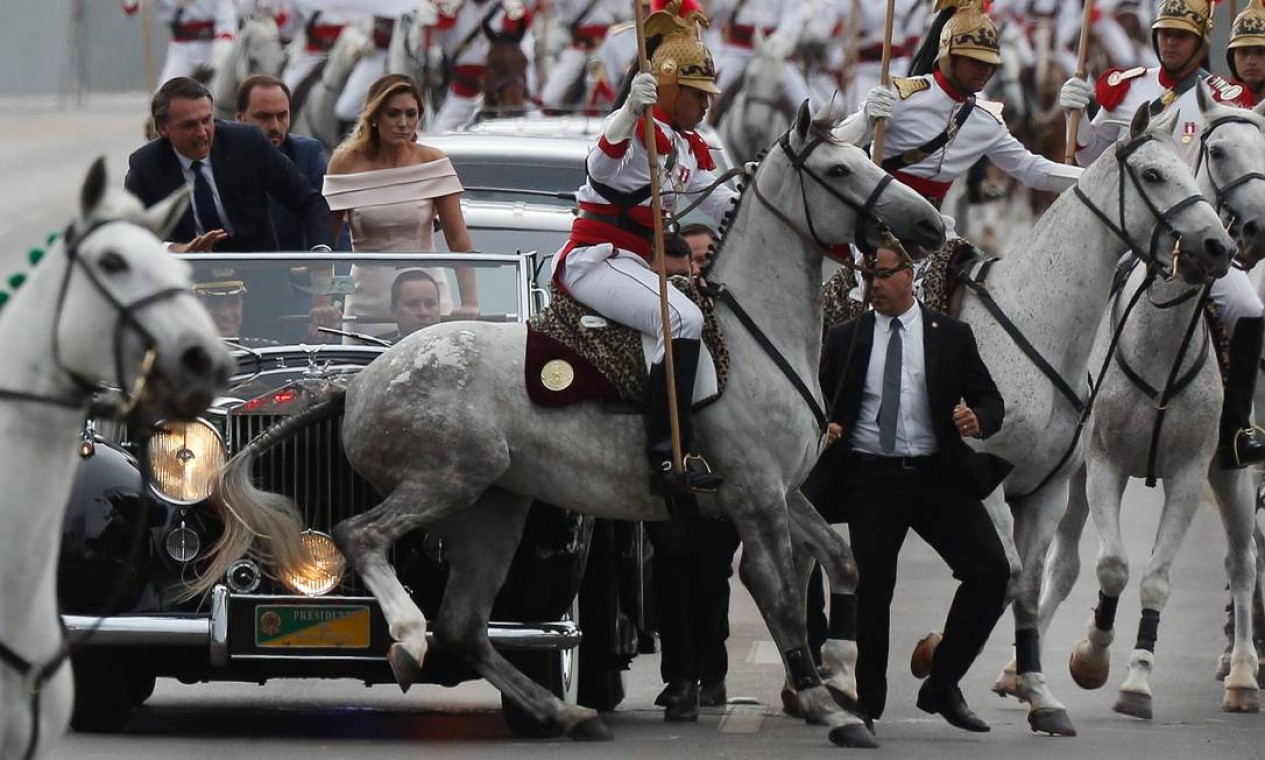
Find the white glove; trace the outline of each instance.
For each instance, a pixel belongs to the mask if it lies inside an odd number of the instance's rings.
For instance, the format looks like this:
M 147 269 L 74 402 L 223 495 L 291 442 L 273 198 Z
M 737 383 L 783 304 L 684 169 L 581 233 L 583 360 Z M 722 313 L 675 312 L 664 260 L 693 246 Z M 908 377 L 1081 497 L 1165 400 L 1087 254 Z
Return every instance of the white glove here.
M 610 143 L 621 143 L 631 138 L 635 131 L 637 122 L 646 108 L 655 104 L 658 100 L 657 81 L 653 74 L 643 72 L 637 74 L 632 81 L 628 96 L 623 106 L 608 119 L 604 132 L 605 136 Z
M 872 122 L 880 118 L 885 119 L 890 117 L 894 112 L 897 102 L 897 97 L 892 87 L 885 87 L 877 85 L 869 90 L 864 107 L 864 112 L 868 120 Z
M 1072 111 L 1082 110 L 1088 107 L 1093 95 L 1093 88 L 1086 80 L 1074 77 L 1067 80 L 1059 91 L 1059 105 L 1065 109 Z

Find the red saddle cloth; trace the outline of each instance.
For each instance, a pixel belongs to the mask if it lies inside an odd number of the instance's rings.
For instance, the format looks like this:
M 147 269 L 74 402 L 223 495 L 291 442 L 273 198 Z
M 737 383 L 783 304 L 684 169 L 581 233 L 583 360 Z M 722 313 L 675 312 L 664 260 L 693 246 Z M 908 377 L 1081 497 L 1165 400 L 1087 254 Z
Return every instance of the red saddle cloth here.
M 621 395 L 615 385 L 585 358 L 561 342 L 536 330 L 529 321 L 527 332 L 525 364 L 525 384 L 529 396 L 536 405 L 547 407 L 561 407 L 585 400 L 596 399 L 620 400 Z M 564 362 L 571 372 L 569 381 L 563 368 L 551 362 Z M 550 383 L 553 387 L 546 387 L 545 376 L 553 378 Z

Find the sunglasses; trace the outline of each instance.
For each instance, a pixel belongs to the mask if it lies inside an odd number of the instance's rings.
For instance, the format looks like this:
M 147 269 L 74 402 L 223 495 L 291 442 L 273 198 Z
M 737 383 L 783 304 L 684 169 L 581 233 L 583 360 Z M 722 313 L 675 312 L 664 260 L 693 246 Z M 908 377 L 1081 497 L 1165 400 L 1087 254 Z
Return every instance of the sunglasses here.
M 873 277 L 876 279 L 886 280 L 898 273 L 911 268 L 910 264 L 906 262 L 891 268 L 876 268 L 872 270 Z

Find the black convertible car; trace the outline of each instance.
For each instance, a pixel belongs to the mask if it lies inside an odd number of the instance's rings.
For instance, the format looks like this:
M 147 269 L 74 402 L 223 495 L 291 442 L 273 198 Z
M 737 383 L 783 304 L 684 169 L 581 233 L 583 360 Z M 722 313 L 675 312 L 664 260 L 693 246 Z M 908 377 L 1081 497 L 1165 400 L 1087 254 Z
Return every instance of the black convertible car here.
M 334 523 L 376 504 L 380 496 L 350 468 L 341 451 L 338 419 L 310 428 L 261 456 L 253 473 L 260 487 L 292 496 L 304 515 L 309 546 L 327 559 L 303 574 L 280 576 L 251 555 L 238 559 L 209 595 L 187 600 L 185 591 L 220 532 L 219 518 L 204 505 L 216 476 L 228 457 L 279 419 L 301 411 L 331 385 L 343 384 L 419 320 L 442 319 L 456 290 L 455 266 L 475 269 L 484 320 L 525 321 L 537 302 L 534 255 L 326 255 L 318 260 L 297 254 L 201 254 L 193 257 L 195 287 L 236 357 L 237 368 L 223 396 L 198 421 L 163 423 L 146 443 L 124 428 L 88 424 L 81 443 L 82 462 L 65 519 L 59 569 L 59 595 L 72 649 L 77 698 L 71 726 L 86 731 L 117 731 L 152 692 L 157 676 L 189 683 L 297 677 L 353 678 L 370 684 L 394 682 L 384 657 L 391 640 L 376 602 L 342 560 L 329 534 Z M 639 526 L 594 520 L 538 502 L 534 507 L 488 631 L 493 643 L 534 679 L 560 696 L 600 709 L 612 709 L 623 697 L 621 672 L 637 652 L 642 619 L 642 544 Z M 447 573 L 442 539 L 417 531 L 395 545 L 391 562 L 427 616 L 435 615 Z M 465 664 L 433 647 L 424 663 L 424 680 L 449 686 L 478 677 Z M 503 702 L 507 722 L 516 733 L 534 736 L 540 729 L 514 703 Z M 422 284 L 411 317 L 390 303 L 406 295 L 404 280 Z

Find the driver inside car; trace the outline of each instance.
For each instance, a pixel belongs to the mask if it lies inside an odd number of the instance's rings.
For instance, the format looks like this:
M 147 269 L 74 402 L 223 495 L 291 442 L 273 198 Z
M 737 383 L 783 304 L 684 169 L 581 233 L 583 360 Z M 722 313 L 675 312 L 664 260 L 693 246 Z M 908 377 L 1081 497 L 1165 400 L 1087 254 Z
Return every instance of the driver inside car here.
M 260 337 L 242 336 L 241 330 L 245 312 L 245 299 L 249 292 L 245 280 L 232 269 L 213 269 L 199 274 L 193 286 L 193 291 L 214 322 L 218 333 L 225 341 L 247 347 L 257 347 L 277 345 L 276 341 Z

